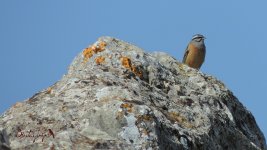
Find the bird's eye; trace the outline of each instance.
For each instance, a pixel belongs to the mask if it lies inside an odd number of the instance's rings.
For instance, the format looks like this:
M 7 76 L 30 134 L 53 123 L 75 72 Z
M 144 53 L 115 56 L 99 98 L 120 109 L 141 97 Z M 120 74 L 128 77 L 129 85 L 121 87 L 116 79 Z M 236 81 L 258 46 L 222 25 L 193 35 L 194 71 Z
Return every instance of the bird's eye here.
M 202 39 L 203 38 L 200 37 L 196 38 L 196 41 L 200 42 Z

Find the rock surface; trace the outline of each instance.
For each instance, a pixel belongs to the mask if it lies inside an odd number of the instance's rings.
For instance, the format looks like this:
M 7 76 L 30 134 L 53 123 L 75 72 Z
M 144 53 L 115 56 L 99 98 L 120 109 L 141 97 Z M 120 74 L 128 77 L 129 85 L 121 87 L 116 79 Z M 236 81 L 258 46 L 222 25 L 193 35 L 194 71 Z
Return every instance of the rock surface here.
M 162 52 L 146 53 L 141 49 L 128 43 L 109 37 L 102 37 L 95 43 L 81 52 L 73 61 L 69 68 L 68 72 L 60 81 L 22 102 L 18 102 L 3 114 L 0 118 L 0 149 L 47 149 L 51 150 L 59 149 L 182 149 L 205 150 L 209 149 L 224 150 L 242 150 L 246 149 L 253 150 L 266 149 L 266 144 L 264 136 L 258 127 L 253 116 L 223 84 L 215 78 L 183 65 L 170 56 Z

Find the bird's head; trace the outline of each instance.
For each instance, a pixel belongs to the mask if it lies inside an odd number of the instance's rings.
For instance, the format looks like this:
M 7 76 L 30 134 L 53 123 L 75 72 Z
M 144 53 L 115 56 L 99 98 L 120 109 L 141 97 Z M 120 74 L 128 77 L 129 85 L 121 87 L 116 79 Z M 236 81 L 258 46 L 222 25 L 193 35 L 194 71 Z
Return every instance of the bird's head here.
M 203 35 L 199 34 L 197 34 L 192 37 L 192 41 L 199 42 L 204 42 L 204 39 L 206 39 Z

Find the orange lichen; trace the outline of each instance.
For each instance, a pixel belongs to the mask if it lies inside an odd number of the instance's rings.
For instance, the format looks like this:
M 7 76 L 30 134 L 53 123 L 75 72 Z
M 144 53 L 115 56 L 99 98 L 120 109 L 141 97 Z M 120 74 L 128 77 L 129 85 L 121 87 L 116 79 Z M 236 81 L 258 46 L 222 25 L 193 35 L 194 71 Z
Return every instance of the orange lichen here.
M 47 94 L 51 94 L 52 92 L 52 88 L 50 86 L 46 91 L 45 93 Z
M 105 42 L 101 41 L 96 47 L 96 53 L 99 52 L 103 52 L 101 51 L 105 50 L 105 48 L 107 44 Z
M 120 105 L 120 107 L 130 113 L 133 112 L 133 104 L 129 103 L 124 103 Z
M 88 59 L 92 57 L 94 53 L 93 47 L 88 47 L 90 48 L 86 48 L 83 52 L 84 59 L 83 61 L 85 64 L 88 60 Z
M 97 46 L 91 46 L 87 48 L 84 49 L 83 54 L 84 58 L 83 62 L 86 63 L 88 60 L 90 58 L 95 54 L 99 52 L 100 52 L 104 51 L 107 44 L 104 42 L 102 41 L 98 43 Z
M 138 77 L 142 79 L 143 77 L 142 70 L 141 72 L 138 68 L 137 70 L 137 67 L 133 66 L 132 68 L 132 72 L 133 71 L 135 75 L 140 76 Z
M 189 128 L 193 128 L 193 125 L 188 122 L 188 120 L 183 116 L 179 113 L 175 112 L 169 112 L 168 115 L 168 120 L 169 118 L 172 122 L 176 122 L 182 126 Z
M 105 61 L 105 57 L 101 56 L 100 56 L 96 58 L 95 57 L 95 61 L 97 65 L 98 65 L 104 62 Z
M 129 103 L 124 103 L 120 105 L 120 107 L 121 109 L 117 112 L 116 117 L 117 120 L 121 120 L 124 116 L 125 115 L 129 114 L 127 113 L 132 113 L 133 111 L 133 104 Z
M 142 79 L 143 78 L 143 74 L 142 71 L 139 70 L 137 66 L 132 65 L 131 60 L 130 58 L 126 57 L 121 57 L 121 62 L 124 67 L 131 70 L 132 72 L 140 78 Z
M 149 115 L 139 115 L 137 118 L 138 123 L 139 122 L 144 121 L 152 121 L 153 119 L 153 117 Z
M 132 66 L 130 58 L 126 57 L 121 57 L 121 62 L 124 67 L 128 69 L 131 69 L 132 67 Z

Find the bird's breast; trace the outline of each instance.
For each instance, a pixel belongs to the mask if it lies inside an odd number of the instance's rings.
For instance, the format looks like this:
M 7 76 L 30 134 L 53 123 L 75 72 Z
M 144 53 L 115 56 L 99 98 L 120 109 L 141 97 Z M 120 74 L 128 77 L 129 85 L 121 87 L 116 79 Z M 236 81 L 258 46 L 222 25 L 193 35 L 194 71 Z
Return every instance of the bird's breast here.
M 197 69 L 201 67 L 202 63 L 204 62 L 205 56 L 205 49 L 203 48 L 198 48 L 195 46 L 191 44 L 190 46 L 189 44 L 188 50 L 189 50 L 185 63 L 189 66 L 194 68 L 198 68 Z

